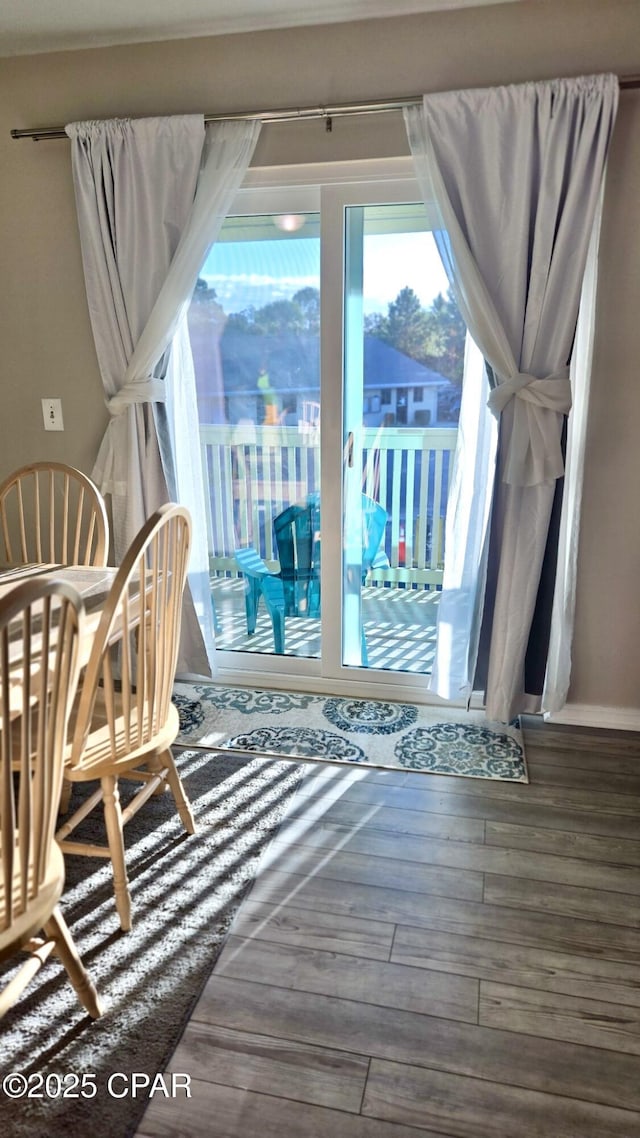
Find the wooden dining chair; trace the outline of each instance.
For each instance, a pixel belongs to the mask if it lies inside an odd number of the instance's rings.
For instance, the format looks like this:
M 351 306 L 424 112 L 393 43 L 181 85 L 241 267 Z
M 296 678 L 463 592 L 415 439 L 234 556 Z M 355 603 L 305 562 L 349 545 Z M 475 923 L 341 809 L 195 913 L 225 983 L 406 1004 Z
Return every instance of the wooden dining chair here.
M 178 709 L 170 702 L 177 660 L 182 604 L 190 547 L 191 529 L 190 516 L 184 508 L 173 504 L 162 506 L 142 528 L 125 557 L 112 586 L 97 631 L 76 706 L 64 777 L 73 783 L 98 782 L 97 787 L 56 834 L 65 854 L 108 857 L 112 860 L 116 905 L 123 931 L 131 929 L 131 909 L 126 870 L 123 827 L 156 790 L 170 788 L 186 831 L 195 833 L 195 823 L 170 750 L 179 730 Z M 79 824 L 102 804 L 107 844 L 99 845 L 68 838 Z M 119 778 L 142 783 L 124 811 L 120 805 Z
M 81 565 L 106 566 L 108 557 L 109 529 L 105 503 L 97 487 L 84 473 L 66 464 L 54 462 L 37 462 L 22 467 L 11 474 L 0 485 L 0 560 L 9 565 L 32 563 L 59 565 Z
M 33 976 L 52 952 L 59 956 L 81 1002 L 91 1017 L 96 1018 L 103 1012 L 96 991 L 82 963 L 58 904 L 64 885 L 64 858 L 54 838 L 62 778 L 67 723 L 78 676 L 78 646 L 82 617 L 82 603 L 76 591 L 66 583 L 40 580 L 23 582 L 0 598 L 0 961 L 9 961 L 22 952 L 28 954 L 0 992 L 0 1018 L 17 1000 Z

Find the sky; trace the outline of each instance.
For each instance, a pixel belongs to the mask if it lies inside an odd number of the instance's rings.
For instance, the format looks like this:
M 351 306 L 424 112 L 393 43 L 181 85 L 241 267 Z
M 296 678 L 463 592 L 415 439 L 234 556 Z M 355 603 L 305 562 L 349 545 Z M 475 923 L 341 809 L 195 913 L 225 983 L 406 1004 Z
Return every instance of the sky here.
M 403 287 L 408 286 L 417 294 L 423 306 L 427 308 L 438 293 L 447 294 L 448 281 L 431 233 L 423 232 L 367 237 L 365 247 L 365 275 L 366 311 L 386 311 L 388 303 L 394 300 Z
M 296 237 L 290 240 L 221 242 L 214 246 L 200 274 L 215 291 L 227 315 L 253 305 L 257 308 L 273 300 L 290 298 L 303 287 L 319 288 L 319 239 Z M 428 306 L 439 292 L 446 293 L 448 282 L 431 233 L 427 232 L 372 235 L 365 237 L 364 283 L 364 313 L 386 312 L 388 304 L 395 299 L 402 288 L 408 286 L 415 291 L 424 307 Z

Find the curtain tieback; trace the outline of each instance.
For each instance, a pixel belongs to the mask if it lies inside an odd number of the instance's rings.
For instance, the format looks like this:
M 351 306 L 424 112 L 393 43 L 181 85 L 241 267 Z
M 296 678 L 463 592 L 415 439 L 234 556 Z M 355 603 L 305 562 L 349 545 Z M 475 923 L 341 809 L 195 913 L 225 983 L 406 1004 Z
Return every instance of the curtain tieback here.
M 567 415 L 571 407 L 571 388 L 568 369 L 566 367 L 542 379 L 520 371 L 493 389 L 489 395 L 488 405 L 497 418 L 512 398 L 519 400 L 514 409 L 513 427 L 507 443 L 502 478 L 504 482 L 517 486 L 530 486 L 553 481 L 562 476 L 564 469 L 560 432 L 550 425 L 548 430 L 532 421 L 525 411 L 527 405 L 563 415 Z
M 164 381 L 153 377 L 148 377 L 143 380 L 132 380 L 124 384 L 120 390 L 107 401 L 107 406 L 112 417 L 117 417 L 130 405 L 154 402 L 166 402 L 166 389 Z
M 536 406 L 567 415 L 571 408 L 571 389 L 568 367 L 565 367 L 544 378 L 538 378 L 526 372 L 518 372 L 510 378 L 500 383 L 489 393 L 488 406 L 497 417 L 512 398 L 517 397 Z

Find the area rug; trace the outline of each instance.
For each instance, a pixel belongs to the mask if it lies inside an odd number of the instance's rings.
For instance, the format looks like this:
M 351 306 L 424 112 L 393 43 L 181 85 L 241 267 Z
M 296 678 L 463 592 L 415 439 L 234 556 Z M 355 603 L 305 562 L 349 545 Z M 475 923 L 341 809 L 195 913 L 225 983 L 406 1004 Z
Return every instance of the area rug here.
M 452 710 L 407 703 L 319 696 L 314 694 L 234 688 L 208 682 L 176 683 L 173 696 L 181 721 L 180 744 L 268 754 L 322 762 L 354 763 L 389 769 L 523 782 L 528 782 L 523 736 L 518 721 L 510 726 L 488 722 L 481 711 Z
M 169 794 L 152 797 L 126 827 L 125 839 L 132 900 L 133 931 L 121 934 L 115 911 L 110 863 L 68 856 L 62 908 L 77 946 L 106 1006 L 106 1015 L 93 1023 L 81 1008 L 60 964 L 54 959 L 47 961 L 20 1000 L 0 1023 L 0 1134 L 5 1138 L 121 1138 L 135 1134 L 148 1101 L 143 1090 L 134 1098 L 130 1092 L 133 1071 L 153 1077 L 164 1071 L 215 962 L 231 920 L 253 880 L 262 850 L 277 826 L 302 773 L 300 766 L 258 758 L 188 751 L 176 757 L 199 831 L 186 837 Z M 4 1081 L 12 1071 L 23 1075 L 33 1097 L 26 1097 L 18 1080 Z M 84 836 L 90 841 L 100 823 L 98 811 L 95 822 L 84 822 Z M 83 1088 L 68 1077 L 90 1075 Z M 75 785 L 73 803 L 80 802 L 84 788 Z M 109 1095 L 109 1076 L 116 1074 L 112 1089 Z M 63 1092 L 75 1092 L 79 1097 L 63 1097 Z M 126 798 L 126 783 L 121 783 L 122 798 Z M 11 971 L 5 968 L 0 985 Z

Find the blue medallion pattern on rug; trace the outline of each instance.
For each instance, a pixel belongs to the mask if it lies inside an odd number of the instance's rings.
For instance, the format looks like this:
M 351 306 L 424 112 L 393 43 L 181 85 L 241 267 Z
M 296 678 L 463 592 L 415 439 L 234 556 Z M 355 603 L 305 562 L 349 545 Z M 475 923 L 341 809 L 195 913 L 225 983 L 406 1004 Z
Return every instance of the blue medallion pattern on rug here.
M 509 725 L 489 722 L 481 711 L 380 700 L 350 698 L 281 691 L 229 687 L 211 682 L 185 683 L 176 683 L 173 698 L 180 716 L 180 733 L 175 743 L 179 746 L 292 756 L 320 762 L 348 763 L 381 768 L 523 782 L 528 782 L 523 738 L 519 722 Z
M 279 715 L 307 708 L 314 702 L 323 701 L 323 697 L 303 693 L 215 687 L 204 684 L 191 684 L 192 689 L 216 708 L 236 711 L 243 714 L 266 713 Z M 173 700 L 177 705 L 180 713 L 182 696 L 174 691 Z
M 389 702 L 360 699 L 328 698 L 324 703 L 323 714 L 333 725 L 345 731 L 352 731 L 370 734 L 389 734 L 398 732 L 416 722 L 418 710 L 415 705 L 399 704 Z
M 192 699 L 174 692 L 172 700 L 178 710 L 180 729 L 181 733 L 194 731 L 203 724 L 205 716 L 201 701 Z
M 522 749 L 516 740 L 510 736 L 475 726 L 456 723 L 438 723 L 431 727 L 414 729 L 407 732 L 395 746 L 395 755 L 401 765 L 408 769 L 444 773 L 463 774 L 468 776 L 510 779 L 518 778 L 522 763 Z
M 289 727 L 261 728 L 230 738 L 225 747 L 253 752 L 287 754 L 300 757 L 361 763 L 367 763 L 367 756 L 361 748 L 346 738 L 333 732 L 291 726 Z

